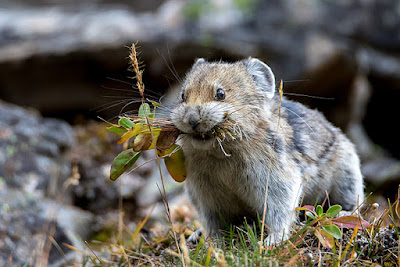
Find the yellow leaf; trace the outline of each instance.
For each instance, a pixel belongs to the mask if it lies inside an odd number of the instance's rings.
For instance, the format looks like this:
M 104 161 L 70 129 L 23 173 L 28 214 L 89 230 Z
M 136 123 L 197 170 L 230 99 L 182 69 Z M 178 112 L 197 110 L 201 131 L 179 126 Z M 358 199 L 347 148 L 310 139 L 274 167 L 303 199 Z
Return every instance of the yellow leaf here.
M 165 164 L 169 173 L 175 181 L 179 182 L 183 182 L 186 178 L 187 177 L 187 173 L 185 165 L 185 160 L 184 155 L 182 149 L 181 149 L 170 155 L 171 156 L 164 157 Z M 165 153 L 166 154 L 165 152 L 160 152 L 159 154 Z M 172 152 L 174 148 L 173 146 L 172 151 L 170 152 Z
M 121 137 L 117 142 L 119 145 L 125 142 L 131 138 L 137 135 L 142 132 L 145 128 L 145 126 L 141 123 L 136 123 L 133 128 L 129 129 L 129 131 L 128 131 L 123 135 Z
M 333 247 L 335 244 L 334 237 L 324 230 L 325 229 L 316 228 L 314 233 L 315 235 L 319 240 L 322 246 L 326 248 L 333 248 Z
M 179 146 L 175 144 L 176 145 L 174 145 L 170 148 L 166 150 L 161 150 L 157 148 L 157 153 L 159 157 L 162 157 L 171 153 L 178 147 L 179 147 Z
M 156 129 L 152 129 L 153 139 L 153 140 L 149 148 L 147 149 L 149 150 L 154 149 L 156 147 L 156 143 L 158 139 L 160 134 L 160 130 Z

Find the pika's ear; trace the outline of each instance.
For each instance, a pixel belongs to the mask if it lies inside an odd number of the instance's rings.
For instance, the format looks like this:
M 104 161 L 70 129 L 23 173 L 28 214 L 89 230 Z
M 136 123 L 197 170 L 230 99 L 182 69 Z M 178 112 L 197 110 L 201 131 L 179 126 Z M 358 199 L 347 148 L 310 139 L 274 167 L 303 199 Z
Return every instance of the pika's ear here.
M 264 92 L 268 98 L 272 98 L 274 96 L 275 90 L 275 79 L 274 75 L 269 66 L 266 65 L 266 64 L 259 60 L 251 57 L 247 59 L 242 61 L 246 68 L 248 72 L 251 76 L 257 87 Z
M 197 66 L 201 64 L 207 63 L 206 62 L 204 58 L 198 58 L 194 64 L 193 63 L 192 69 L 193 69 Z

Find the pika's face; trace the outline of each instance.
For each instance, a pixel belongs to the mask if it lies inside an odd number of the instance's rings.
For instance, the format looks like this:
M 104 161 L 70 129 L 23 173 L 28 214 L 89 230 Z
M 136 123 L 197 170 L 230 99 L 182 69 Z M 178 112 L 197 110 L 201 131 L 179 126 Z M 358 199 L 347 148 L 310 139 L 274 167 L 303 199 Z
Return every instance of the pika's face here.
M 247 135 L 246 131 L 248 122 L 255 115 L 254 110 L 263 105 L 265 99 L 272 97 L 275 89 L 274 79 L 269 76 L 268 84 L 257 83 L 257 79 L 265 83 L 265 66 L 268 74 L 273 75 L 268 66 L 256 59 L 250 59 L 232 64 L 226 63 L 209 63 L 200 58 L 196 63 L 188 74 L 186 79 L 182 87 L 180 101 L 172 111 L 171 116 L 172 121 L 177 128 L 184 133 L 185 142 L 189 141 L 205 148 L 213 144 L 217 141 L 220 143 L 235 140 L 240 140 Z M 259 88 L 260 86 L 268 88 Z M 256 64 L 263 64 L 259 66 Z

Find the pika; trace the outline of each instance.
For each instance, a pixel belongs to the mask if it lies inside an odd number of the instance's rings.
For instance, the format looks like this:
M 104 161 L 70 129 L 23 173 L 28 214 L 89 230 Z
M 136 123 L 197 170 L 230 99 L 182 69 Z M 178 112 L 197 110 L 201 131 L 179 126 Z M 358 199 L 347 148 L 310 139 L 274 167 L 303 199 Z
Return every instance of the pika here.
M 265 222 L 270 245 L 289 238 L 291 224 L 295 221 L 294 210 L 300 203 L 313 205 L 324 200 L 328 191 L 330 204 L 340 204 L 344 210 L 353 211 L 364 201 L 363 179 L 360 169 L 360 162 L 354 146 L 339 129 L 330 124 L 319 112 L 275 94 L 276 87 L 274 75 L 269 66 L 257 59 L 251 57 L 234 63 L 208 62 L 203 59 L 198 59 L 186 76 L 182 86 L 180 99 L 171 110 L 170 116 L 173 123 L 181 132 L 178 142 L 183 149 L 187 171 L 186 192 L 197 211 L 208 234 L 215 236 L 228 225 L 242 225 L 244 220 L 255 221 L 263 215 L 266 190 L 267 194 Z

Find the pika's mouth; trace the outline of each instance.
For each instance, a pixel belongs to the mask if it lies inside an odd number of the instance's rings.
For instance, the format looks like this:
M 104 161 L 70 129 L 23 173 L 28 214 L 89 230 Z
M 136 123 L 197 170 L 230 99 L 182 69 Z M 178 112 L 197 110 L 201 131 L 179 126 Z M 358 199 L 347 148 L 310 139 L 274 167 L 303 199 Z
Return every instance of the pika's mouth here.
M 190 134 L 193 139 L 203 141 L 207 141 L 213 138 L 214 138 L 214 136 L 213 132 L 210 131 L 210 132 L 203 133 L 199 132 L 197 132 Z
M 218 141 L 220 143 L 226 141 L 230 141 L 239 139 L 240 141 L 242 138 L 242 132 L 240 128 L 237 124 L 232 121 L 228 120 L 226 120 L 216 125 L 210 130 L 206 132 L 195 131 L 190 133 L 185 133 L 193 139 L 199 141 L 204 141 L 204 142 L 212 140 Z

